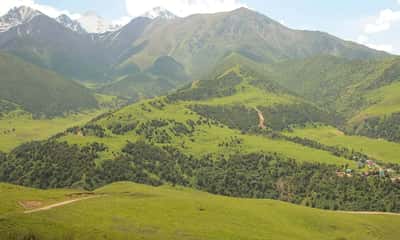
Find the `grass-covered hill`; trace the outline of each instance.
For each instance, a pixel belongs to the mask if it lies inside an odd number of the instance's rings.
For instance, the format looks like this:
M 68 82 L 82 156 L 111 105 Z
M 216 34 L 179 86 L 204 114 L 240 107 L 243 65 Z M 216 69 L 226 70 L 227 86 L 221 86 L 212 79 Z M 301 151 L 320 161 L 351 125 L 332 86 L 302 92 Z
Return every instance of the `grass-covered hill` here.
M 115 72 L 118 79 L 101 87 L 97 90 L 102 93 L 136 100 L 142 98 L 158 96 L 166 94 L 170 91 L 174 90 L 179 86 L 186 84 L 190 81 L 184 67 L 174 59 L 168 56 L 162 56 L 155 61 L 151 67 L 143 71 L 134 64 L 128 64 L 125 66 L 121 66 L 119 70 Z
M 400 141 L 400 131 L 396 125 L 399 123 L 400 101 L 398 95 L 400 75 L 400 58 L 389 58 L 382 60 L 351 60 L 330 56 L 318 56 L 312 58 L 301 60 L 293 60 L 264 67 L 263 73 L 269 78 L 286 88 L 304 98 L 332 112 L 336 112 L 342 118 L 343 122 L 337 126 L 344 129 L 349 133 L 363 135 L 376 138 L 384 138 L 391 141 Z
M 38 190 L 5 184 L 0 184 L 0 198 L 2 202 L 0 209 L 0 234 L 4 240 L 30 239 L 58 239 L 62 240 L 87 239 L 216 239 L 274 239 L 278 240 L 307 239 L 314 239 L 329 240 L 336 239 L 359 240 L 363 239 L 374 240 L 380 239 L 393 240 L 397 239 L 399 232 L 400 217 L 393 215 L 372 215 L 348 213 L 338 213 L 307 208 L 270 200 L 254 200 L 222 197 L 183 188 L 175 188 L 167 186 L 157 187 L 152 187 L 130 183 L 122 182 L 106 186 L 96 190 L 90 195 L 83 195 L 95 197 L 52 208 L 48 210 L 24 214 L 25 211 L 79 198 L 81 191 L 67 190 Z
M 268 74 L 281 85 L 316 103 L 351 117 L 353 113 L 379 103 L 379 99 L 372 100 L 374 94 L 378 89 L 396 83 L 399 79 L 400 63 L 400 58 L 389 58 L 377 61 L 351 60 L 330 56 L 318 56 L 303 60 L 296 60 L 279 63 L 268 68 L 265 74 Z M 391 97 L 392 93 L 387 96 Z M 393 88 L 391 86 L 386 88 Z
M 26 111 L 35 116 L 41 116 L 52 117 L 61 115 L 67 112 L 76 112 L 80 110 L 91 109 L 98 107 L 97 101 L 93 93 L 82 85 L 66 79 L 55 73 L 25 62 L 23 60 L 7 54 L 0 53 L 0 86 L 1 84 L 0 93 L 1 106 L 0 108 L 3 113 L 11 112 L 12 110 L 21 109 Z
M 258 130 L 260 122 L 259 112 L 263 114 L 265 124 L 269 129 L 279 131 L 288 127 L 292 124 L 305 124 L 309 122 L 330 122 L 329 113 L 304 100 L 293 95 L 273 82 L 260 78 L 254 73 L 238 66 L 227 71 L 213 80 L 197 81 L 165 97 L 142 101 L 105 116 L 89 124 L 99 127 L 104 134 L 92 133 L 82 137 L 74 133 L 68 132 L 60 139 L 66 139 L 72 143 L 81 143 L 97 141 L 110 146 L 110 152 L 120 152 L 127 140 L 144 139 L 152 144 L 163 145 L 170 144 L 190 154 L 197 155 L 210 155 L 229 154 L 240 149 L 246 152 L 251 152 L 263 150 L 276 152 L 304 161 L 329 162 L 341 164 L 344 160 L 329 153 L 267 136 L 254 135 L 246 133 Z M 242 147 L 235 149 L 235 147 L 226 147 L 225 143 L 236 137 L 242 139 Z M 308 155 L 307 151 L 313 153 Z

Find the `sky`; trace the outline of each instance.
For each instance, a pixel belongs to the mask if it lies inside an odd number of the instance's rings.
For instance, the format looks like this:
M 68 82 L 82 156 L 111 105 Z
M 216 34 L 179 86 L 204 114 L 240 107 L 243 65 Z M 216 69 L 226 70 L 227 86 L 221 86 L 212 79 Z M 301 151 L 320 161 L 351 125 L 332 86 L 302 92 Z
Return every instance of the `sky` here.
M 105 18 L 115 23 L 122 24 L 154 7 L 161 6 L 182 17 L 197 13 L 209 13 L 232 10 L 241 7 L 247 7 L 262 13 L 274 19 L 291 28 L 309 30 L 317 30 L 327 32 L 344 39 L 358 42 L 373 48 L 393 53 L 400 54 L 400 17 L 400 0 L 278 0 L 161 0 L 0 0 L 0 15 L 5 14 L 11 7 L 25 5 L 33 7 L 52 17 L 65 13 L 75 19 L 87 11 L 93 11 Z

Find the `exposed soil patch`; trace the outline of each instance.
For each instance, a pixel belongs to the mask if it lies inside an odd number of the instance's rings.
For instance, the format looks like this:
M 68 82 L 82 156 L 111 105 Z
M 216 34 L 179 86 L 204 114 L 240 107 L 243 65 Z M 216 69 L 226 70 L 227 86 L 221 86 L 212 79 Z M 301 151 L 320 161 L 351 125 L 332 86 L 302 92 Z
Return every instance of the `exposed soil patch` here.
M 39 201 L 32 201 L 26 200 L 28 201 L 20 201 L 17 203 L 21 206 L 26 210 L 37 208 L 43 206 L 43 202 Z
M 265 123 L 265 119 L 262 112 L 257 108 L 254 109 L 257 111 L 259 118 L 259 128 L 264 129 L 266 129 Z
M 33 213 L 42 211 L 51 210 L 51 209 L 67 205 L 80 201 L 86 200 L 103 196 L 105 195 L 91 195 L 93 196 L 89 196 L 73 199 L 61 202 L 46 206 L 42 207 L 34 208 L 32 208 L 29 210 L 24 211 L 25 214 Z

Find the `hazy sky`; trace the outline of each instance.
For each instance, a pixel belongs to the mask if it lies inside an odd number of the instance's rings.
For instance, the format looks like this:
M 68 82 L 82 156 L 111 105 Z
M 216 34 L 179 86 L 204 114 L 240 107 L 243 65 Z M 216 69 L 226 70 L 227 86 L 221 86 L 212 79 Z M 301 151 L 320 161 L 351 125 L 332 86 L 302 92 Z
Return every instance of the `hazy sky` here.
M 130 19 L 145 12 L 153 7 L 162 6 L 181 16 L 185 16 L 195 13 L 214 12 L 231 10 L 243 6 L 256 10 L 292 28 L 325 31 L 345 39 L 355 41 L 380 49 L 400 54 L 400 0 L 278 0 L 162 0 L 0 0 L 0 14 L 4 14 L 10 7 L 21 5 L 28 5 L 36 8 L 49 15 L 56 15 L 61 13 L 66 13 L 75 18 L 86 11 L 91 10 L 108 19 L 119 23 L 126 22 Z

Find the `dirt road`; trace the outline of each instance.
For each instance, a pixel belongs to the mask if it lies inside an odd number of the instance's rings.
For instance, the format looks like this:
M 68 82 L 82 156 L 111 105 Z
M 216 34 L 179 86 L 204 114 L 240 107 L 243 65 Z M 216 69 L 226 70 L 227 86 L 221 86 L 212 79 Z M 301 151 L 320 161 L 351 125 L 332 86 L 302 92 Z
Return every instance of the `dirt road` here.
M 257 111 L 259 118 L 259 124 L 258 126 L 262 129 L 266 129 L 265 123 L 265 119 L 262 112 L 257 108 L 254 109 Z
M 43 207 L 30 210 L 27 210 L 23 212 L 26 214 L 28 214 L 43 211 L 51 210 L 51 209 L 67 205 L 77 202 L 90 199 L 100 197 L 98 196 L 91 196 L 89 197 L 85 197 L 73 199 L 57 203 Z
M 385 215 L 400 216 L 400 213 L 383 212 L 375 212 L 359 211 L 334 211 L 334 212 L 347 214 L 364 215 Z

